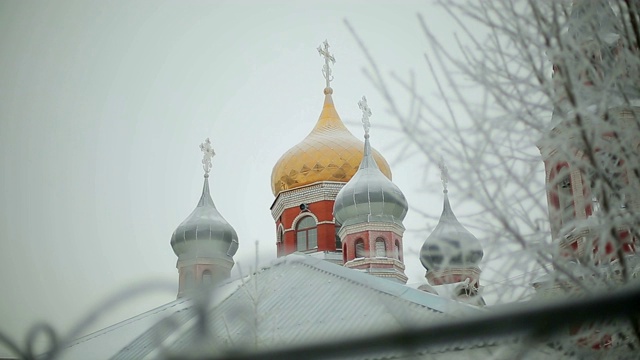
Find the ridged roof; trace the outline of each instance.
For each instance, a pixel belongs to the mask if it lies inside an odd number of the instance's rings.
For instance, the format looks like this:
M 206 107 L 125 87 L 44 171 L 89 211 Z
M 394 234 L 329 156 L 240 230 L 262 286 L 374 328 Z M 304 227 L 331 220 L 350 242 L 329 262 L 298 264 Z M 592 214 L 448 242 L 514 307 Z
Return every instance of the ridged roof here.
M 351 180 L 339 191 L 334 204 L 334 215 L 337 222 L 343 226 L 362 222 L 381 221 L 401 224 L 407 213 L 408 207 L 407 200 L 398 187 L 381 172 L 373 158 L 368 134 L 365 134 L 364 156 L 358 170 Z
M 477 267 L 483 256 L 483 252 L 482 247 L 478 239 L 465 228 L 457 219 L 451 208 L 448 197 L 447 190 L 445 190 L 443 210 L 439 222 L 433 231 L 425 241 L 421 249 L 420 256 L 421 261 L 426 270 L 441 270 L 447 268 L 464 268 Z
M 224 218 L 218 211 L 215 206 L 210 194 L 208 178 L 208 174 L 205 174 L 203 188 L 201 197 L 196 207 L 193 211 L 176 229 L 172 235 L 171 240 L 171 244 L 175 254 L 180 257 L 192 255 L 202 257 L 220 258 L 232 260 L 232 257 L 236 252 L 238 248 L 238 237 L 235 230 Z
M 224 351 L 230 347 L 251 348 L 256 344 L 260 349 L 304 343 L 311 341 L 323 341 L 398 329 L 413 325 L 423 325 L 448 318 L 448 313 L 461 315 L 481 312 L 480 310 L 457 302 L 311 257 L 293 254 L 282 258 L 256 275 L 224 284 L 213 291 L 213 297 L 209 305 L 207 325 L 210 331 L 206 341 L 216 351 Z M 81 358 L 80 354 L 99 354 L 101 358 L 124 359 L 142 359 L 162 347 L 174 354 L 186 354 L 196 348 L 197 332 L 196 311 L 183 300 L 179 300 L 78 340 L 63 354 L 70 359 Z M 257 330 L 253 328 L 255 315 L 259 318 Z M 125 343 L 120 340 L 128 336 L 131 342 Z M 151 327 L 149 317 L 157 324 Z M 168 319 L 161 323 L 159 315 Z
M 363 142 L 356 138 L 344 125 L 335 108 L 332 97 L 333 90 L 329 87 L 324 90 L 325 96 L 323 108 L 319 118 L 313 130 L 299 143 L 283 154 L 273 168 L 271 179 L 273 194 L 276 195 L 282 191 L 300 187 L 320 181 L 333 181 L 346 182 L 350 180 L 356 172 L 363 157 Z M 388 163 L 376 150 L 372 150 L 374 158 L 383 174 L 388 178 L 392 177 Z

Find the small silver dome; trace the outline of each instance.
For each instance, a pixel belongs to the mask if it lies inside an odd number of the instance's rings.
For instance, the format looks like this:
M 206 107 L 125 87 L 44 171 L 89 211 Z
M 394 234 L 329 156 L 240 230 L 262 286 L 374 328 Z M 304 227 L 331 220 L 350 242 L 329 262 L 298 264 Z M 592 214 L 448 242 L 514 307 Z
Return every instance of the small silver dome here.
M 171 239 L 171 245 L 175 253 L 179 258 L 185 256 L 193 255 L 199 257 L 204 257 L 232 259 L 238 248 L 238 239 L 237 234 L 233 227 L 223 218 L 216 208 L 210 195 L 208 179 L 207 173 L 204 180 L 203 191 L 199 203 L 195 209 L 177 228 L 174 232 Z
M 446 268 L 470 268 L 478 266 L 483 256 L 483 252 L 482 247 L 478 239 L 459 223 L 451 208 L 446 190 L 445 191 L 443 211 L 438 224 L 434 230 L 425 241 L 421 249 L 420 256 L 420 260 L 427 271 L 432 270 L 442 270 Z
M 358 223 L 377 221 L 393 222 L 401 224 L 407 213 L 408 205 L 405 197 L 398 187 L 385 176 L 379 169 L 371 153 L 371 148 L 368 134 L 365 135 L 364 156 L 358 170 L 351 180 L 338 192 L 334 205 L 334 215 L 336 222 L 343 226 Z

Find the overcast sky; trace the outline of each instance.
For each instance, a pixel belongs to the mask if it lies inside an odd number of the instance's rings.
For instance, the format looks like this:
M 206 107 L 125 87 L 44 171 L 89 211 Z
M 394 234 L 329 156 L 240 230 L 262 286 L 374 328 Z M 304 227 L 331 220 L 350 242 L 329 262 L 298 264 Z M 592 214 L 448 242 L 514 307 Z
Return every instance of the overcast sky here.
M 246 274 L 254 262 L 256 240 L 261 264 L 275 258 L 275 227 L 269 208 L 274 199 L 270 183 L 271 168 L 283 153 L 305 137 L 313 127 L 322 108 L 324 80 L 321 73 L 323 61 L 315 49 L 327 38 L 335 57 L 333 93 L 337 111 L 353 134 L 362 137 L 357 101 L 366 94 L 372 111 L 371 142 L 390 162 L 394 181 L 405 194 L 411 207 L 438 218 L 443 203 L 438 174 L 421 159 L 400 157 L 403 139 L 382 98 L 361 72 L 367 60 L 343 22 L 347 18 L 362 38 L 383 72 L 395 71 L 403 75 L 415 69 L 422 94 L 436 93 L 422 57 L 428 47 L 415 16 L 419 11 L 444 42 L 456 31 L 446 13 L 425 1 L 322 1 L 291 2 L 155 1 L 58 1 L 54 2 L 0 1 L 0 285 L 3 294 L 0 306 L 0 330 L 22 341 L 26 329 L 42 319 L 64 332 L 104 298 L 132 284 L 153 279 L 164 280 L 176 290 L 150 294 L 102 317 L 91 329 L 98 329 L 175 299 L 177 288 L 176 258 L 169 244 L 172 232 L 196 206 L 202 187 L 200 143 L 209 136 L 216 152 L 211 173 L 211 192 L 217 208 L 238 232 L 240 247 L 235 259 Z M 405 258 L 410 282 L 425 282 L 417 252 L 437 220 L 427 219 L 411 209 L 405 222 Z M 455 200 L 455 184 L 450 184 L 451 196 Z M 452 201 L 455 213 L 465 212 Z

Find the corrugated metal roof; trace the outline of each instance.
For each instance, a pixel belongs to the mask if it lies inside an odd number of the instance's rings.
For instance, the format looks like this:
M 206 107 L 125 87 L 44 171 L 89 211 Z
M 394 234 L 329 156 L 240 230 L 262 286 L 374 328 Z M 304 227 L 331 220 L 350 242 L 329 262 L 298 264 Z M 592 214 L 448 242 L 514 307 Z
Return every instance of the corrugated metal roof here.
M 208 307 L 206 326 L 207 332 L 203 337 L 193 307 L 178 312 L 169 320 L 155 325 L 139 336 L 115 355 L 112 359 L 128 359 L 155 358 L 164 354 L 178 355 L 199 350 L 209 353 L 222 353 L 236 349 L 265 349 L 309 342 L 328 341 L 347 337 L 420 325 L 446 318 L 452 313 L 477 312 L 481 310 L 408 287 L 391 281 L 355 271 L 315 258 L 299 255 L 290 255 L 254 275 L 243 280 L 241 286 L 230 295 Z
M 88 358 L 88 356 L 98 359 L 105 359 L 114 355 L 134 339 L 138 337 L 163 319 L 177 312 L 190 307 L 187 299 L 181 299 L 169 303 L 104 329 L 80 338 L 72 343 L 60 354 L 62 359 L 79 360 L 83 360 Z
M 102 359 L 109 359 L 131 345 L 132 341 L 139 338 L 152 329 L 158 332 L 161 322 L 167 323 L 167 319 L 177 317 L 178 322 L 183 321 L 183 317 L 193 317 L 193 312 L 188 310 L 194 308 L 189 298 L 180 298 L 154 309 L 80 338 L 70 343 L 60 354 L 60 358 L 72 360 L 76 359 L 85 360 L 89 358 Z M 217 294 L 210 303 L 214 306 L 236 291 L 241 284 L 241 280 L 235 280 L 221 285 L 217 290 Z

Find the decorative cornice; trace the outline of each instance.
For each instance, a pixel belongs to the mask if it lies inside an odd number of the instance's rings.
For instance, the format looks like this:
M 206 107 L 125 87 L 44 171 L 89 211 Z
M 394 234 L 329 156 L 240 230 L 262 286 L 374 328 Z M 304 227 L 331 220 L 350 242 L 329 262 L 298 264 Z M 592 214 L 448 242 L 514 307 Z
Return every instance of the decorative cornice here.
M 282 214 L 285 209 L 297 207 L 302 203 L 313 203 L 326 200 L 334 201 L 339 191 L 347 183 L 328 181 L 321 181 L 302 187 L 280 192 L 277 196 L 270 208 L 274 220 L 277 220 Z
M 369 264 L 392 265 L 399 268 L 403 270 L 406 268 L 404 264 L 398 260 L 393 258 L 383 257 L 371 257 L 369 258 L 358 258 L 348 261 L 343 265 L 346 267 L 355 267 L 367 264 Z
M 394 279 L 403 283 L 407 282 L 408 278 L 404 273 L 405 267 L 403 263 L 395 259 L 389 258 L 375 257 L 377 258 L 359 258 L 351 260 L 345 263 L 344 266 L 351 269 L 363 271 L 371 275 L 382 278 Z
M 343 226 L 340 229 L 338 234 L 340 238 L 343 238 L 344 236 L 365 231 L 390 231 L 399 236 L 402 237 L 405 230 L 404 226 L 396 223 L 382 222 L 368 222 L 366 223 L 359 223 L 351 225 Z

